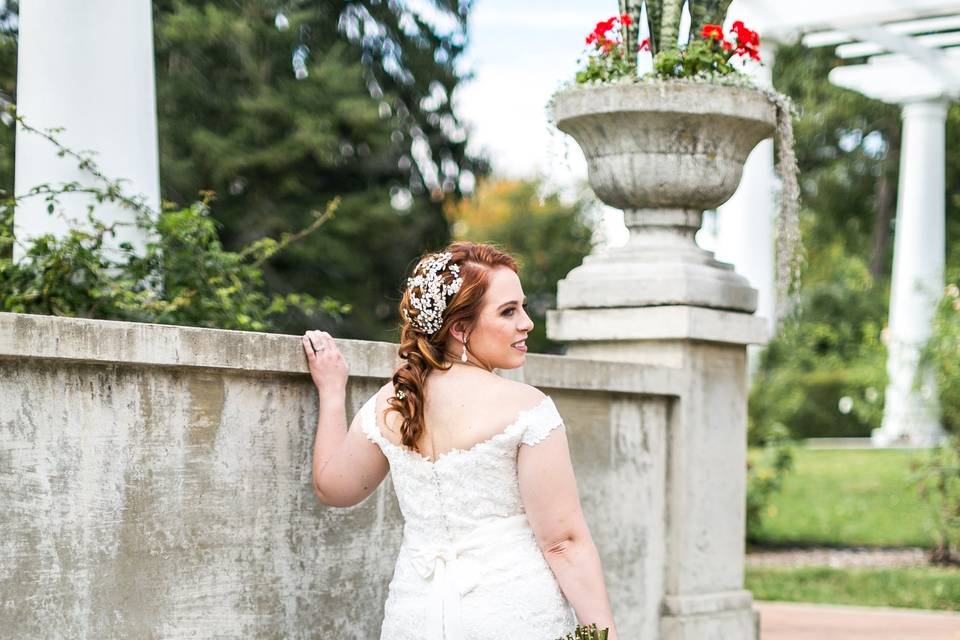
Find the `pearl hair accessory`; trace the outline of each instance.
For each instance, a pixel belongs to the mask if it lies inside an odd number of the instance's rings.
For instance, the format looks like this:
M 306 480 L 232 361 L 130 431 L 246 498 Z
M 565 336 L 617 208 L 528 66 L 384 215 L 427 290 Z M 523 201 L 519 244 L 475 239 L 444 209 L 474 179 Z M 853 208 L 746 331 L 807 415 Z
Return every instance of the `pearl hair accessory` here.
M 405 309 L 401 310 L 404 320 L 409 322 L 418 330 L 428 335 L 435 333 L 442 326 L 442 315 L 447 306 L 447 297 L 456 294 L 461 288 L 460 266 L 456 264 L 446 265 L 453 257 L 449 251 L 441 254 L 435 254 L 420 263 L 414 271 L 415 276 L 407 279 L 410 305 L 420 312 L 412 319 Z M 445 267 L 453 274 L 453 280 L 448 284 L 444 283 L 441 273 Z M 419 294 L 414 292 L 414 288 L 419 289 Z

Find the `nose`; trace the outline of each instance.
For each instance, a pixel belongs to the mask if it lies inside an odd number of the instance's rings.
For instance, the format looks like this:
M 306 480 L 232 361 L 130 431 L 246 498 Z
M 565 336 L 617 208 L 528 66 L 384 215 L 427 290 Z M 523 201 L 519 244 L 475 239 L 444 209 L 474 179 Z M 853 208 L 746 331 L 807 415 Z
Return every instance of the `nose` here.
M 534 324 L 531 318 L 524 308 L 523 313 L 523 317 L 525 320 L 525 322 L 521 323 L 522 330 L 529 332 L 534 328 Z

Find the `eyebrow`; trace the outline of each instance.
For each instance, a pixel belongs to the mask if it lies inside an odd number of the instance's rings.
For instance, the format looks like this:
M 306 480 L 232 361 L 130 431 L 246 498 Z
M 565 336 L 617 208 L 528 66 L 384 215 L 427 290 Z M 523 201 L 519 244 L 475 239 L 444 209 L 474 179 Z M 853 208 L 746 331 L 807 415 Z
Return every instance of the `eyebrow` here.
M 518 303 L 518 301 L 514 300 L 501 304 L 498 308 L 498 310 L 499 310 L 509 305 Z M 524 302 L 526 302 L 528 298 L 524 297 Z

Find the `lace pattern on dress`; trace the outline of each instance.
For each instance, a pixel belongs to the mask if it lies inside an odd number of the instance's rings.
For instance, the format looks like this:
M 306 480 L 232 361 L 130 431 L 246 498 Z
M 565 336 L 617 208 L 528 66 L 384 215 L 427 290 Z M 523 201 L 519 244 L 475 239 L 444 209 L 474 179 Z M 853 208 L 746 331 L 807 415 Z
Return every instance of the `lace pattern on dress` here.
M 533 446 L 544 440 L 555 428 L 565 429 L 563 420 L 550 396 L 546 396 L 542 402 L 531 410 L 533 413 L 527 417 L 527 425 L 520 442 L 529 446 Z

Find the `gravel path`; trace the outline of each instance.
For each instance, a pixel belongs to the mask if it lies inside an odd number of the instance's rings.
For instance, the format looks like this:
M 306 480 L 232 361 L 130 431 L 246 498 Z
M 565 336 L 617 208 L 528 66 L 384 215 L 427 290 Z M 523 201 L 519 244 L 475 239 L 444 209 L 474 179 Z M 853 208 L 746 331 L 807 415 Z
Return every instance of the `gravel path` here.
M 923 548 L 898 548 L 892 549 L 855 547 L 853 548 L 813 548 L 768 550 L 754 549 L 748 550 L 746 561 L 748 566 L 768 567 L 773 566 L 789 567 L 822 566 L 837 568 L 859 567 L 870 568 L 895 568 L 928 566 L 927 550 Z

